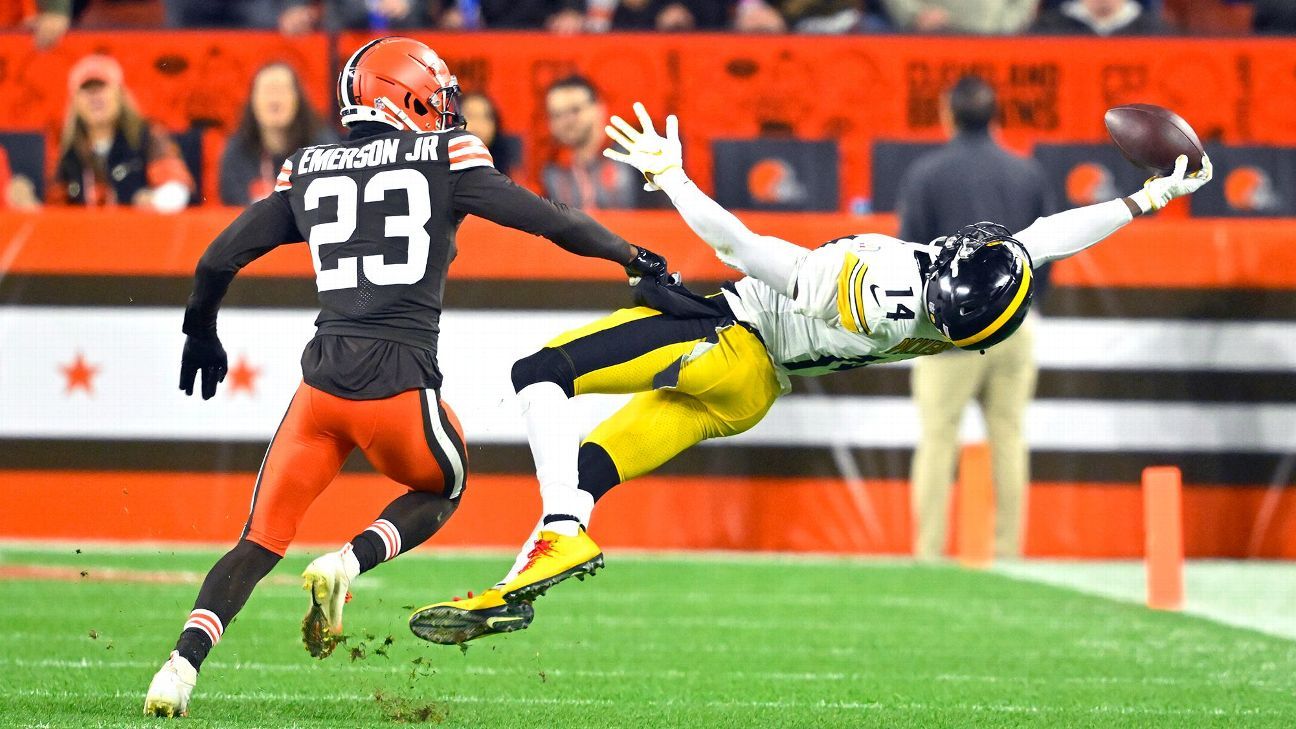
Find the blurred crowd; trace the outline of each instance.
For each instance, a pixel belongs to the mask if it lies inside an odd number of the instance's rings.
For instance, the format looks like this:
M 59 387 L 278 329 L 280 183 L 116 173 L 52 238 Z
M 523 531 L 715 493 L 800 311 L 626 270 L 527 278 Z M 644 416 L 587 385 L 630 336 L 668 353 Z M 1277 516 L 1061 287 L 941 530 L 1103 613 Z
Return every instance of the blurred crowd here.
M 545 30 L 561 34 L 616 31 L 718 31 L 835 34 L 875 32 L 983 34 L 1076 34 L 1106 36 L 1178 33 L 1296 33 L 1296 0 L 221 0 L 0 0 L 0 27 L 28 27 L 43 48 L 54 44 L 69 28 L 83 22 L 94 27 L 158 25 L 174 28 L 261 28 L 295 35 L 320 30 L 396 30 L 416 28 L 521 30 Z
M 44 178 L 42 162 L 25 174 L 11 165 L 5 148 L 42 150 L 45 144 L 26 139 L 32 134 L 20 134 L 16 145 L 0 133 L 0 208 L 31 210 L 46 204 L 94 207 L 132 206 L 171 214 L 201 201 L 195 167 L 172 134 L 143 115 L 127 85 L 122 66 L 111 56 L 93 53 L 78 60 L 67 75 L 68 102 L 57 144 L 57 159 L 40 195 L 36 178 Z M 218 203 L 241 207 L 271 194 L 284 160 L 301 147 L 339 141 L 342 132 L 331 113 L 326 116 L 311 107 L 295 69 L 279 60 L 262 66 L 252 79 L 236 125 L 229 134 L 218 164 Z M 602 155 L 608 112 L 591 80 L 575 75 L 556 80 L 545 90 L 545 107 L 556 155 L 542 167 L 537 189 L 550 198 L 583 209 L 628 209 L 655 205 L 642 189 L 642 179 L 627 166 L 615 164 Z M 523 141 L 505 133 L 496 104 L 482 92 L 468 91 L 459 101 L 468 129 L 489 148 L 496 168 L 517 178 Z
M 1184 29 L 1175 19 L 1230 18 L 1261 31 L 1296 31 L 1296 0 L 1232 2 L 1221 0 L 805 0 L 324 0 L 224 0 L 118 0 L 0 0 L 9 20 L 28 26 L 38 44 L 55 45 L 71 24 L 101 6 L 149 6 L 159 22 L 172 27 L 278 28 L 287 33 L 343 28 L 398 29 L 409 27 L 476 28 L 546 28 L 555 33 L 613 30 L 733 30 L 745 32 L 839 33 L 896 30 L 903 32 L 1001 34 L 1024 32 L 1102 35 L 1156 35 Z M 218 159 L 217 180 L 202 197 L 202 130 L 174 134 L 150 120 L 135 102 L 120 64 L 110 56 L 95 54 L 80 59 L 69 72 L 64 123 L 46 165 L 43 141 L 0 138 L 0 207 L 31 210 L 42 205 L 135 206 L 170 213 L 201 202 L 242 206 L 270 194 L 283 161 L 298 148 L 338 140 L 342 132 L 331 110 L 312 110 L 294 68 L 278 61 L 259 69 L 240 103 L 243 107 Z M 498 106 L 488 97 L 469 88 L 461 103 L 469 129 L 488 145 L 497 167 L 554 200 L 585 209 L 628 209 L 659 206 L 661 201 L 645 195 L 637 175 L 602 156 L 608 112 L 593 82 L 576 74 L 553 82 L 545 91 L 549 158 L 522 168 L 523 139 L 507 133 Z M 26 167 L 8 155 L 29 153 Z

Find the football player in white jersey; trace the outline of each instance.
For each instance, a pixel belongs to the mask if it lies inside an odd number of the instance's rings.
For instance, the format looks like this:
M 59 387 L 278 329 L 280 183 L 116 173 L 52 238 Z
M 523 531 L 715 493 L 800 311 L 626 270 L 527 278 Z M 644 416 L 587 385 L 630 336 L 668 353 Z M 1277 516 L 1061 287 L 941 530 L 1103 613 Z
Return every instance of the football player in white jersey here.
M 1180 157 L 1171 175 L 1150 180 L 1134 195 L 1045 217 L 1016 234 L 995 223 L 975 223 L 926 245 L 874 234 L 844 237 L 812 250 L 754 232 L 708 197 L 684 173 L 676 117 L 667 117 L 665 137 L 658 135 L 643 105 L 634 105 L 642 130 L 614 116 L 606 132 L 627 151 L 606 150 L 605 155 L 641 170 L 650 188 L 664 190 L 692 230 L 744 277 L 711 297 L 695 296 L 671 280 L 637 282 L 635 295 L 644 306 L 626 309 L 560 337 L 514 366 L 513 381 L 522 403 L 545 512 L 506 578 L 479 596 L 428 605 L 411 615 L 413 632 L 432 642 L 453 643 L 493 633 L 489 618 L 502 605 L 527 603 L 567 577 L 588 575 L 603 565 L 602 553 L 585 531 L 595 501 L 617 484 L 648 473 L 701 440 L 738 434 L 754 426 L 789 387 L 789 379 L 932 354 L 954 347 L 981 351 L 1011 336 L 1026 316 L 1035 286 L 1031 267 L 1079 253 L 1135 219 L 1199 188 L 1211 179 L 1211 161 L 1203 156 L 1201 171 L 1186 175 L 1187 157 Z M 581 440 L 568 400 L 583 393 L 635 393 L 629 403 Z

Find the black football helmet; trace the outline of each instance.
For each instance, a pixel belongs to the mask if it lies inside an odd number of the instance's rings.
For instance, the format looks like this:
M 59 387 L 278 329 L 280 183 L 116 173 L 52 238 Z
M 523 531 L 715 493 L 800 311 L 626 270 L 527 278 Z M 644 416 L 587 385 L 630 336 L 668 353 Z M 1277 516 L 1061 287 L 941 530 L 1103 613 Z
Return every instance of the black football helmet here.
M 1006 339 L 1019 328 L 1027 313 L 1034 293 L 1031 258 L 1025 248 L 1004 226 L 982 221 L 963 228 L 953 235 L 938 240 L 944 247 L 929 269 L 924 294 L 929 317 L 933 324 L 960 349 L 983 350 Z

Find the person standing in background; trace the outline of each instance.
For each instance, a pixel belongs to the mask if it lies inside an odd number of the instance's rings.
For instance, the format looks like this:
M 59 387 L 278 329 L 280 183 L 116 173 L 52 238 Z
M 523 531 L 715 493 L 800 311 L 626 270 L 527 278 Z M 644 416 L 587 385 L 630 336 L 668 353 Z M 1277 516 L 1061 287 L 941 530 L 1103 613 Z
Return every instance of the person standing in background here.
M 988 35 L 1010 35 L 1022 32 L 1034 20 L 1039 0 L 881 0 L 896 29 L 905 32 L 936 33 L 962 33 Z
M 1042 12 L 1030 31 L 1041 34 L 1115 36 L 1146 36 L 1163 34 L 1165 29 L 1156 13 L 1147 10 L 1136 0 L 1069 0 L 1058 6 Z
M 982 353 L 953 350 L 914 362 L 912 386 L 921 421 L 921 438 L 913 458 L 911 474 L 916 559 L 937 559 L 943 552 L 948 526 L 949 496 L 959 453 L 958 429 L 966 406 L 975 396 L 982 410 L 991 447 L 996 506 L 995 553 L 1002 558 L 1020 555 L 1029 475 L 1029 452 L 1023 431 L 1024 412 L 1034 393 L 1037 371 L 1033 350 L 1033 318 L 1029 316 L 1016 335 L 1003 343 Z M 960 78 L 943 101 L 942 118 L 954 137 L 946 146 L 917 160 L 906 173 L 899 189 L 900 239 L 926 244 L 944 233 L 978 221 L 994 220 L 1013 230 L 1023 230 L 1036 219 L 1053 213 L 1056 206 L 1043 170 L 1036 161 L 1014 155 L 995 143 L 989 131 L 998 109 L 994 89 L 981 78 L 971 75 Z M 1047 280 L 1046 266 L 1036 268 L 1036 302 L 1040 302 Z
M 638 207 L 643 180 L 633 169 L 606 158 L 602 154 L 606 145 L 603 129 L 608 119 L 607 111 L 592 83 L 583 76 L 574 75 L 558 80 L 548 87 L 545 101 L 551 135 L 559 147 L 557 158 L 547 163 L 542 170 L 542 183 L 545 197 L 579 209 L 625 209 Z
M 1255 32 L 1269 34 L 1289 34 L 1296 33 L 1296 4 L 1289 0 L 1256 0 L 1254 4 L 1253 28 Z
M 300 148 L 334 142 L 338 138 L 325 125 L 306 99 L 298 76 L 291 66 L 281 62 L 274 62 L 262 67 L 254 76 L 238 127 L 231 136 L 222 155 L 220 167 L 220 196 L 222 204 L 243 206 L 266 197 L 273 190 L 281 168 L 289 155 Z
M 516 182 L 517 176 L 512 171 L 518 161 L 518 151 L 513 141 L 504 134 L 496 104 L 482 92 L 470 92 L 461 96 L 460 109 L 466 120 L 466 130 L 478 137 L 487 148 L 493 159 L 495 168 L 503 174 L 512 176 Z
M 93 54 L 80 59 L 69 72 L 68 86 L 70 99 L 66 120 L 60 141 L 60 155 L 49 195 L 50 202 L 86 206 L 133 205 L 162 212 L 178 212 L 187 205 L 194 190 L 194 183 L 175 143 L 163 128 L 144 119 L 123 83 L 123 72 L 119 63 L 109 55 Z

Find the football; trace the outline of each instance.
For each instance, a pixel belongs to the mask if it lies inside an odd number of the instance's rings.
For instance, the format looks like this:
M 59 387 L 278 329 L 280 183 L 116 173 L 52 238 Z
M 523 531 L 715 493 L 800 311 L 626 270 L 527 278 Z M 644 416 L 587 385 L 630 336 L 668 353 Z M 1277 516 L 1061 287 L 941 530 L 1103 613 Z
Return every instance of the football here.
M 1172 173 L 1176 158 L 1182 154 L 1188 156 L 1188 173 L 1201 170 L 1204 150 L 1196 133 L 1184 119 L 1171 110 L 1153 104 L 1129 104 L 1110 109 L 1105 113 L 1104 121 L 1109 134 L 1123 155 L 1135 165 L 1161 177 Z

